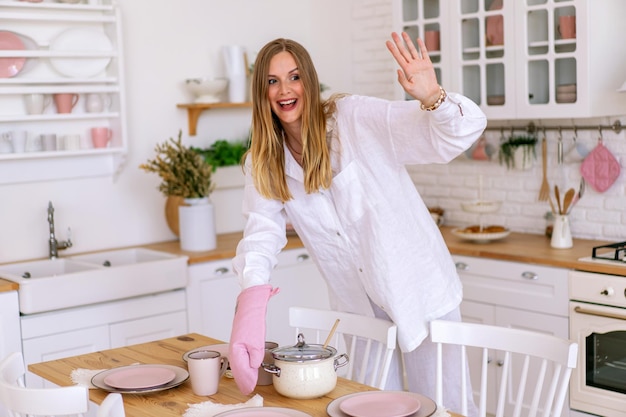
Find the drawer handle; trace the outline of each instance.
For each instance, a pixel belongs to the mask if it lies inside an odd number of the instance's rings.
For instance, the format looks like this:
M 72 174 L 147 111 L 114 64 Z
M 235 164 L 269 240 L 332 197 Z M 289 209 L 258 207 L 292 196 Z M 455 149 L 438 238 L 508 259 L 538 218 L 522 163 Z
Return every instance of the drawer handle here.
M 296 257 L 297 262 L 303 262 L 309 259 L 309 255 L 307 254 L 301 254 Z
M 214 271 L 215 275 L 223 275 L 228 273 L 229 271 L 230 270 L 226 267 L 221 267 L 219 268 L 218 268 Z
M 522 278 L 529 280 L 537 280 L 538 278 L 538 274 L 530 271 L 526 271 L 521 274 Z
M 456 261 L 455 266 L 457 270 L 465 271 L 469 270 L 469 265 L 463 262 L 457 262 Z

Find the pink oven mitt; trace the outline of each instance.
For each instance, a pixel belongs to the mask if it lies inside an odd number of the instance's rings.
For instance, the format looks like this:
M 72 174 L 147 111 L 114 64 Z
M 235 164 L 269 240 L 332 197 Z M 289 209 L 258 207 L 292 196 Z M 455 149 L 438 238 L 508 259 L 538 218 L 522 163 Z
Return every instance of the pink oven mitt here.
M 600 140 L 598 144 L 583 161 L 580 168 L 582 176 L 597 192 L 604 192 L 613 184 L 620 174 L 620 164 Z
M 278 288 L 273 289 L 270 284 L 248 287 L 240 293 L 238 297 L 229 346 L 229 361 L 232 373 L 239 390 L 245 395 L 250 394 L 256 386 L 258 377 L 258 369 L 261 365 L 265 352 L 265 325 L 267 305 L 270 297 L 279 292 Z

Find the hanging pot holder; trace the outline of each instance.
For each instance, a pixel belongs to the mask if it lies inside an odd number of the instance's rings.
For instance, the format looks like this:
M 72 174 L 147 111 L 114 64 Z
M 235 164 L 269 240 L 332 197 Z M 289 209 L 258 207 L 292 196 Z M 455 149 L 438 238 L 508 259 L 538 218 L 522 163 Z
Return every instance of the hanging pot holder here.
M 616 180 L 620 173 L 620 166 L 617 160 L 603 144 L 600 138 L 597 145 L 582 162 L 580 170 L 582 177 L 598 192 L 605 192 Z

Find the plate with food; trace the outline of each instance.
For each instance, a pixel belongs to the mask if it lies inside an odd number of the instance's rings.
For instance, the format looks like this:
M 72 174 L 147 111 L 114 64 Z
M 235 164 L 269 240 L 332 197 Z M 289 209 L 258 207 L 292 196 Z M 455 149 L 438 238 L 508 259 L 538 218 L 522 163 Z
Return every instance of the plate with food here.
M 473 225 L 463 228 L 456 228 L 451 231 L 455 236 L 476 242 L 488 242 L 505 238 L 510 234 L 510 230 L 500 225 L 490 225 L 488 226 Z

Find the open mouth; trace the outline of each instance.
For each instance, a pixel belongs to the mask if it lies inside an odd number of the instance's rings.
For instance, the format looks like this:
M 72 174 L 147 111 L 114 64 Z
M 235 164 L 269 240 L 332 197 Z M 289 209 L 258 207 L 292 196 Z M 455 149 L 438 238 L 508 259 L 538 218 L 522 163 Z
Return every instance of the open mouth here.
M 292 108 L 296 106 L 295 105 L 297 101 L 296 99 L 288 99 L 290 100 L 279 101 L 278 104 L 282 107 L 280 108 L 285 109 L 287 110 Z

